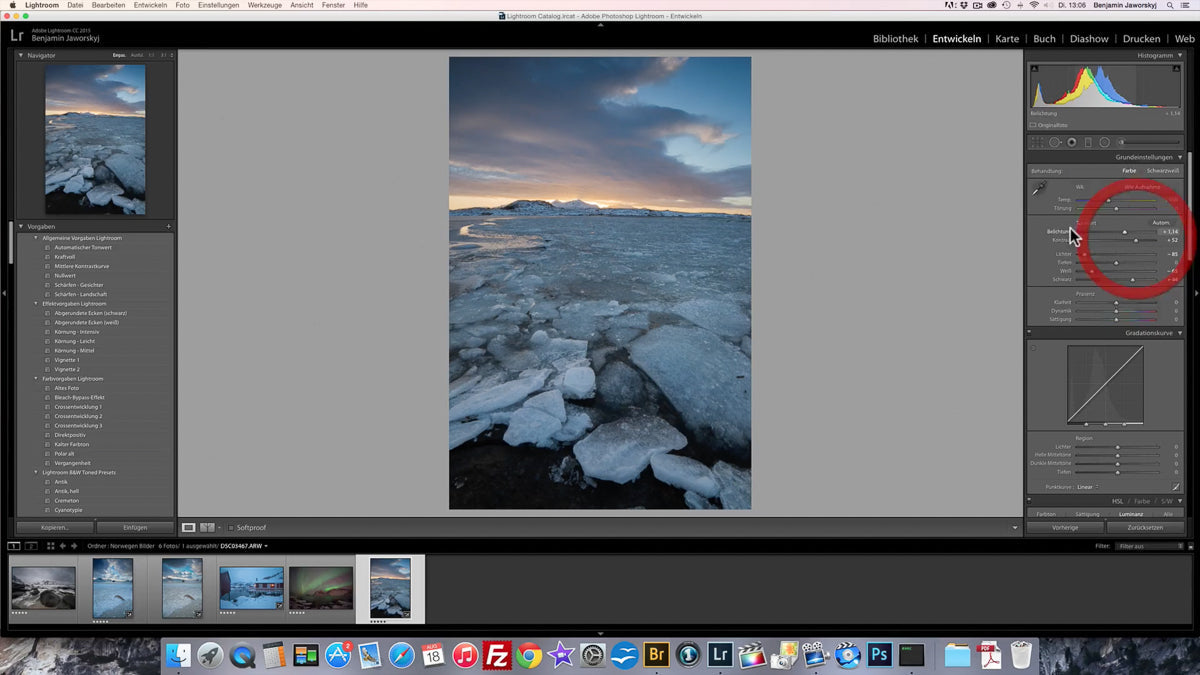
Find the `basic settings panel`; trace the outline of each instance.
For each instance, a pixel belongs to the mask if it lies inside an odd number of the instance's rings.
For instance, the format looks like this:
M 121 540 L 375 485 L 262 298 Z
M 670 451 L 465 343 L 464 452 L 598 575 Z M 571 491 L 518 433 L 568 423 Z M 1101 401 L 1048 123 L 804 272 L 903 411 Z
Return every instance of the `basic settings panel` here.
M 1128 50 L 1028 51 L 1024 57 L 1025 70 L 1026 380 L 1026 536 L 1101 536 L 1126 549 L 1182 549 L 1189 534 L 1187 494 L 1190 400 L 1188 377 L 1190 333 L 1188 308 L 1194 294 L 1187 279 L 1196 240 L 1191 213 L 1191 52 L 1146 46 Z

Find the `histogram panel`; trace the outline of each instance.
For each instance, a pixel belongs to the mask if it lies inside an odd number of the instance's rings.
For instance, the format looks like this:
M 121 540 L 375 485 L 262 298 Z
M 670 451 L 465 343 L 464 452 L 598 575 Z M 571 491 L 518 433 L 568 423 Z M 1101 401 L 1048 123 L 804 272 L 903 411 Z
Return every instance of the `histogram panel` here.
M 1112 64 L 1031 64 L 1029 76 L 1030 93 L 1029 98 L 1032 107 L 1121 108 L 1178 108 L 1182 98 L 1182 72 L 1177 64 L 1140 64 L 1134 65 Z

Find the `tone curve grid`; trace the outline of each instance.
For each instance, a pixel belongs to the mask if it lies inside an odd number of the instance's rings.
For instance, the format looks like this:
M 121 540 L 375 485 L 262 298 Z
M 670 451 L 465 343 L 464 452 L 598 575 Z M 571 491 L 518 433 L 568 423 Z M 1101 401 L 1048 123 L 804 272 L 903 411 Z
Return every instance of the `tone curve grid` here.
M 1067 424 L 1074 426 L 1115 427 L 1139 426 L 1145 424 L 1144 394 L 1145 345 L 1073 345 L 1067 347 L 1068 411 Z

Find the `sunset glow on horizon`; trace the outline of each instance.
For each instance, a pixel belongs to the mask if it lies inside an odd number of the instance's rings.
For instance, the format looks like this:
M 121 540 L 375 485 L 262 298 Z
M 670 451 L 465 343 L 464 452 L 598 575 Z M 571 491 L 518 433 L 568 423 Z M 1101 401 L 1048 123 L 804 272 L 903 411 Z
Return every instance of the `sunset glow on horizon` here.
M 751 213 L 750 58 L 525 57 L 509 58 L 455 57 L 450 62 L 450 127 L 449 208 L 499 207 L 516 200 L 581 201 L 607 208 L 637 208 L 691 212 Z
M 129 117 L 145 117 L 145 66 L 121 64 L 113 65 L 81 65 L 51 64 L 45 68 L 45 115 L 57 115 L 76 113 Z
M 635 203 L 627 203 L 576 196 L 566 198 L 561 196 L 543 197 L 483 196 L 461 195 L 451 195 L 449 199 L 449 209 L 453 210 L 473 207 L 490 208 L 499 208 L 519 199 L 536 199 L 551 202 L 555 201 L 566 202 L 578 200 L 603 208 L 621 208 L 667 210 L 698 213 L 721 212 L 750 215 L 749 205 L 742 207 L 734 203 L 719 207 L 689 207 L 683 204 L 667 205 L 659 205 Z

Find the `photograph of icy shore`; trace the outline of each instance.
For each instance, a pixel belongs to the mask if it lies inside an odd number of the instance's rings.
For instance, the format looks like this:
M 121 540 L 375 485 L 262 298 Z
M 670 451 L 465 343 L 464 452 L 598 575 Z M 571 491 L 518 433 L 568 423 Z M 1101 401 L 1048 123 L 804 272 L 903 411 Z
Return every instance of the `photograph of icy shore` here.
M 163 558 L 162 563 L 162 618 L 184 618 L 193 619 L 202 617 L 203 603 L 203 560 L 199 558 Z
M 84 65 L 50 64 L 45 70 L 45 189 L 47 214 L 106 214 L 144 215 L 146 197 L 145 142 L 145 65 Z
M 412 571 L 410 558 L 372 558 L 370 562 L 370 617 L 374 619 L 406 619 L 411 617 L 412 605 L 411 595 Z
M 12 566 L 11 571 L 11 609 L 28 610 L 32 609 L 71 610 L 76 609 L 76 569 L 72 567 L 44 567 Z
M 751 64 L 749 58 L 452 57 L 449 70 L 449 507 L 455 509 L 751 509 Z
M 99 558 L 93 560 L 93 614 L 93 618 L 129 618 L 133 611 L 133 558 Z

